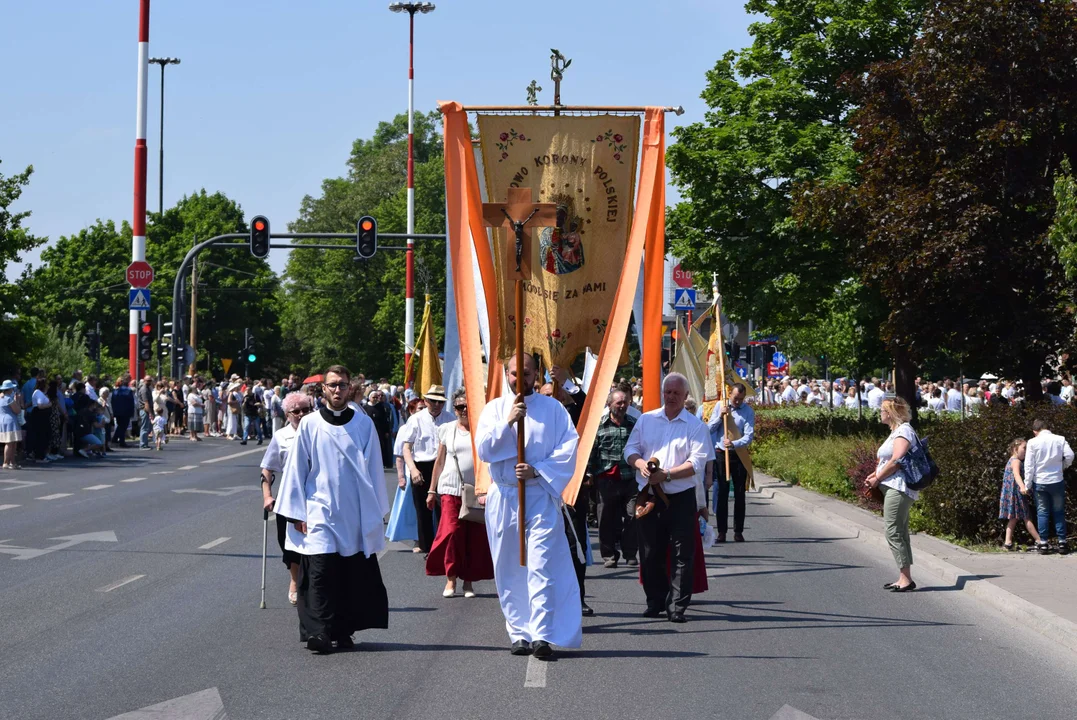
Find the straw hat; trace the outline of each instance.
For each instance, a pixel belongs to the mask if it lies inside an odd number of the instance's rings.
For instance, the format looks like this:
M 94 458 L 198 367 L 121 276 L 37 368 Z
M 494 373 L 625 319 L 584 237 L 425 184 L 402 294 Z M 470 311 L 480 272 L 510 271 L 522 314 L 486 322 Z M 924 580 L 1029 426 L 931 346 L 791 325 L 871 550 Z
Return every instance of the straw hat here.
M 424 399 L 429 400 L 443 402 L 447 402 L 447 399 L 445 395 L 445 388 L 441 385 L 432 385 L 423 396 Z

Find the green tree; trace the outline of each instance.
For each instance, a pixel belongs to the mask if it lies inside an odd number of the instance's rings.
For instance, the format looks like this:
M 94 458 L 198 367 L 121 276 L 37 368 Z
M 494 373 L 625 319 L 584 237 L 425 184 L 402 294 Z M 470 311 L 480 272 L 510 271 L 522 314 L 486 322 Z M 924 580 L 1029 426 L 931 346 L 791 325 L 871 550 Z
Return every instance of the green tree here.
M 1077 106 L 1077 12 L 1071 2 L 1030 0 L 946 0 L 936 3 L 909 57 L 871 67 L 865 75 L 850 76 L 846 86 L 862 104 L 852 121 L 861 158 L 858 185 L 816 183 L 805 186 L 804 207 L 818 228 L 864 240 L 858 258 L 864 282 L 879 289 L 890 310 L 882 330 L 900 369 L 909 362 L 920 362 L 947 347 L 969 365 L 988 367 L 1023 378 L 1027 395 L 1038 398 L 1044 361 L 1072 338 L 1073 291 L 1047 238 L 1055 214 L 1054 177 L 1077 151 L 1077 130 L 1071 121 Z
M 753 319 L 766 334 L 783 334 L 802 325 L 806 316 L 822 316 L 821 306 L 833 297 L 840 284 L 857 276 L 845 237 L 798 224 L 792 215 L 793 187 L 812 179 L 852 183 L 857 161 L 847 120 L 855 101 L 838 80 L 847 73 L 860 73 L 873 62 L 904 57 L 920 26 L 925 0 L 748 0 L 746 10 L 766 18 L 749 26 L 754 44 L 738 52 L 728 51 L 709 73 L 702 96 L 709 108 L 705 121 L 677 128 L 667 158 L 672 177 L 684 199 L 669 212 L 667 233 L 673 250 L 689 269 L 717 274 L 730 316 Z M 863 325 L 865 333 L 875 333 L 884 314 L 874 307 L 874 318 Z
M 354 253 L 309 249 L 292 250 L 283 280 L 281 322 L 292 351 L 313 370 L 337 361 L 370 375 L 403 378 L 403 344 L 405 253 L 381 250 L 370 260 L 356 262 Z M 406 165 L 407 131 L 406 115 L 399 115 L 391 122 L 381 122 L 370 140 L 355 140 L 349 160 L 347 177 L 324 180 L 321 197 L 304 197 L 299 217 L 291 227 L 292 232 L 355 232 L 357 219 L 367 213 L 377 218 L 379 233 L 406 232 Z M 423 233 L 445 232 L 444 204 L 444 177 L 438 113 L 415 115 L 416 232 Z M 416 323 L 421 319 L 424 293 L 431 293 L 438 327 L 444 322 L 444 243 L 433 241 L 417 241 L 415 255 Z M 381 241 L 386 245 L 403 245 L 403 241 Z
M 35 237 L 22 224 L 31 215 L 30 211 L 13 212 L 10 208 L 20 197 L 33 172 L 33 167 L 29 166 L 21 173 L 8 177 L 0 173 L 0 372 L 5 374 L 19 366 L 34 346 L 36 339 L 32 322 L 33 314 L 20 316 L 9 314 L 18 308 L 20 292 L 16 284 L 7 281 L 7 266 L 13 262 L 21 262 L 24 253 L 43 243 L 46 239 Z
M 85 325 L 81 322 L 68 329 L 62 331 L 57 325 L 50 325 L 44 328 L 43 345 L 31 355 L 32 365 L 45 370 L 49 377 L 59 374 L 66 378 L 75 370 L 87 368 L 90 362 L 87 355 L 87 345 L 85 335 Z

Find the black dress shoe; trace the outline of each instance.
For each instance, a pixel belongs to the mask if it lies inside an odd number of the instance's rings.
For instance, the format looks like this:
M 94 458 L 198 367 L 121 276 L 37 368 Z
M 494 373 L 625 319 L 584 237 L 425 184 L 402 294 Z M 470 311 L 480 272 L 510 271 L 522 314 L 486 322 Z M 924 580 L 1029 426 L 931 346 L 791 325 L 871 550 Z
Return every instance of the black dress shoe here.
M 735 533 L 734 534 L 734 541 L 737 542 L 743 542 L 746 540 L 745 539 L 742 533 L 738 532 L 737 532 Z
M 615 558 L 608 558 L 603 561 L 603 567 L 609 569 L 613 569 L 617 568 L 618 564 L 618 560 Z
M 353 640 L 350 636 L 346 636 L 337 640 L 335 645 L 336 649 L 341 650 L 349 650 L 354 649 L 355 645 Z
M 532 646 L 532 652 L 535 658 L 546 660 L 552 659 L 554 655 L 553 649 L 548 642 L 541 640 L 536 640 Z
M 581 609 L 583 617 L 590 617 L 594 616 L 595 612 L 591 607 L 584 602 L 581 601 Z
M 724 532 L 717 533 L 715 543 L 726 543 L 726 533 Z
M 668 618 L 670 622 L 680 624 L 688 622 L 683 611 L 679 610 L 669 614 Z
M 915 582 L 911 582 L 911 583 L 903 587 L 895 584 L 890 590 L 891 592 L 900 593 L 915 591 L 917 587 Z
M 531 654 L 532 649 L 529 643 L 523 640 L 518 640 L 512 643 L 510 653 L 515 656 L 521 656 Z
M 332 644 L 329 638 L 323 634 L 318 634 L 308 638 L 307 643 L 307 649 L 319 654 L 328 654 L 332 652 Z
M 661 615 L 661 610 L 654 608 L 649 608 L 643 613 L 643 617 L 648 618 L 659 618 Z
M 637 567 L 639 563 L 637 558 L 633 557 L 626 560 L 626 562 L 627 566 L 632 567 Z

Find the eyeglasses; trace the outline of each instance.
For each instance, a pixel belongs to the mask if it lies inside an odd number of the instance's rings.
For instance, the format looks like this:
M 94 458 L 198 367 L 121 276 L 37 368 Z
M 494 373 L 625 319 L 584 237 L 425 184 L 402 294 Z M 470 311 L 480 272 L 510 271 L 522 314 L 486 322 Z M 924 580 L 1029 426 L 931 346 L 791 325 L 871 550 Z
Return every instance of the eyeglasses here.
M 454 406 L 454 410 L 458 413 L 467 412 L 468 406 L 465 404 L 461 405 L 458 405 Z
M 335 383 L 325 383 L 323 386 L 328 389 L 343 390 L 349 387 L 349 383 L 345 382 L 339 382 Z
M 430 404 L 444 404 L 445 402 L 444 400 L 428 399 L 426 399 L 425 403 Z
M 305 408 L 301 409 L 289 411 L 290 414 L 298 416 L 302 416 L 311 413 L 313 410 Z

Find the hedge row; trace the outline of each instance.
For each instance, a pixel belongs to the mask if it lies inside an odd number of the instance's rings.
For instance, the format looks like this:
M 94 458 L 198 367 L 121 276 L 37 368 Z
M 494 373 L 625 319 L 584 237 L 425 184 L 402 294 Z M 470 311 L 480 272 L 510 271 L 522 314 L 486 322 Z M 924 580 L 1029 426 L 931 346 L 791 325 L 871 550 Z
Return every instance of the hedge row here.
M 1031 423 L 1036 417 L 1047 421 L 1053 432 L 1068 437 L 1077 446 L 1077 412 L 1067 407 L 1038 406 L 1029 408 L 987 407 L 981 413 L 965 420 L 929 415 L 921 416 L 919 434 L 928 440 L 931 453 L 941 469 L 936 485 L 923 492 L 916 506 L 919 529 L 973 543 L 997 542 L 1004 532 L 1004 522 L 998 520 L 1000 485 L 1011 439 L 1031 437 Z M 781 457 L 780 446 L 809 448 L 812 459 L 824 467 L 843 466 L 847 487 L 835 491 L 820 487 L 815 488 L 847 499 L 851 494 L 862 506 L 878 509 L 863 481 L 874 468 L 875 450 L 889 432 L 872 412 L 859 421 L 855 411 L 801 407 L 784 409 L 760 408 L 757 412 L 756 436 L 761 469 L 770 469 L 784 479 L 795 482 L 796 477 L 785 477 L 771 458 Z M 1077 463 L 1065 475 L 1070 501 L 1067 505 L 1067 522 L 1077 531 Z M 820 459 L 818 453 L 820 446 L 813 438 L 843 437 L 851 442 L 824 444 L 840 457 Z

